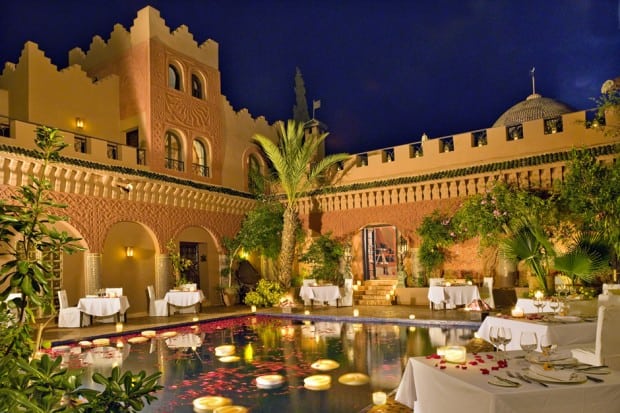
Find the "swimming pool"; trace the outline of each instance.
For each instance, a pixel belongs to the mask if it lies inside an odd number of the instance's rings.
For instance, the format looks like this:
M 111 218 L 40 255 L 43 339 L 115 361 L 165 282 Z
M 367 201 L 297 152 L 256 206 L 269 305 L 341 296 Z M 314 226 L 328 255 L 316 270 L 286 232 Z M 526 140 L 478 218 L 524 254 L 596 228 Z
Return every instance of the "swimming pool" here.
M 74 345 L 57 349 L 71 368 L 84 368 L 83 384 L 89 387 L 98 388 L 90 379 L 95 370 L 107 375 L 115 364 L 132 371 L 163 372 L 160 382 L 165 388 L 157 394 L 158 400 L 146 408 L 144 412 L 194 412 L 192 401 L 203 396 L 220 396 L 231 399 L 232 404 L 246 407 L 252 412 L 359 412 L 372 404 L 372 393 L 376 391 L 389 392 L 398 386 L 405 363 L 409 357 L 434 353 L 437 346 L 448 344 L 466 344 L 473 336 L 474 330 L 467 328 L 443 327 L 416 327 L 393 324 L 377 324 L 324 321 L 305 321 L 257 316 L 247 316 L 207 322 L 170 329 L 143 332 L 148 338 L 138 334 L 110 337 L 109 342 L 97 347 Z M 316 376 L 328 376 L 329 386 L 314 386 L 305 378 Z M 261 376 L 282 378 L 283 382 L 263 382 Z

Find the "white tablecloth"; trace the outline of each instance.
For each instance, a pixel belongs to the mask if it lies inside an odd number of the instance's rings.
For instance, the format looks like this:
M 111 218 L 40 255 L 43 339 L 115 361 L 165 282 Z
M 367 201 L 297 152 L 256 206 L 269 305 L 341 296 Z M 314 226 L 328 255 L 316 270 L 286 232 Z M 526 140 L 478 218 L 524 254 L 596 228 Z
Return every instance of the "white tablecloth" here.
M 598 309 L 598 303 L 596 299 L 590 300 L 567 300 L 568 308 L 568 314 L 573 315 L 589 317 L 596 317 Z M 524 310 L 525 314 L 531 313 L 535 313 L 539 310 L 534 305 L 534 300 L 527 298 L 521 298 L 517 300 L 516 306 Z M 542 312 L 550 312 L 552 311 L 549 305 L 549 301 L 544 300 L 545 305 L 542 309 Z
M 473 285 L 453 286 L 438 286 L 430 286 L 428 292 L 428 298 L 432 303 L 437 304 L 445 303 L 446 308 L 454 308 L 458 305 L 466 305 L 470 303 L 475 299 L 480 299 L 478 287 Z
M 341 298 L 340 290 L 338 286 L 331 285 L 329 286 L 302 286 L 300 290 L 300 297 L 303 299 L 309 299 L 314 301 L 327 302 L 333 301 L 337 300 Z
M 196 305 L 204 300 L 204 295 L 201 290 L 191 291 L 181 291 L 169 290 L 164 297 L 164 300 L 169 304 L 178 307 L 186 307 Z
M 92 316 L 102 317 L 120 314 L 118 315 L 124 314 L 130 305 L 126 296 L 120 297 L 90 297 L 80 298 L 77 306 L 82 312 Z
M 498 387 L 487 383 L 492 376 L 482 374 L 480 368 L 487 368 L 493 373 L 506 377 L 505 369 L 494 371 L 490 368 L 498 363 L 493 359 L 486 359 L 486 354 L 480 354 L 485 360 L 484 367 L 480 365 L 473 366 L 468 364 L 466 369 L 458 368 L 453 364 L 447 363 L 444 369 L 437 368 L 438 360 L 419 357 L 409 359 L 395 396 L 396 400 L 414 409 L 415 413 L 446 413 L 450 412 L 467 413 L 587 413 L 595 412 L 616 413 L 620 412 L 620 371 L 614 371 L 610 374 L 597 376 L 604 379 L 604 383 L 596 383 L 589 381 L 579 384 L 550 384 L 546 388 L 535 383 L 529 384 L 523 383 L 518 387 Z M 518 369 L 517 361 L 509 361 L 509 369 Z M 473 355 L 468 355 L 468 361 L 473 359 Z
M 571 323 L 545 322 L 539 320 L 517 319 L 487 316 L 477 331 L 479 337 L 489 341 L 489 330 L 491 326 L 501 326 L 511 328 L 512 340 L 507 345 L 507 350 L 520 350 L 520 336 L 522 331 L 531 331 L 536 332 L 539 342 L 543 334 L 549 335 L 553 343 L 559 346 L 563 346 L 575 344 L 590 343 L 595 342 L 596 326 L 596 321 Z

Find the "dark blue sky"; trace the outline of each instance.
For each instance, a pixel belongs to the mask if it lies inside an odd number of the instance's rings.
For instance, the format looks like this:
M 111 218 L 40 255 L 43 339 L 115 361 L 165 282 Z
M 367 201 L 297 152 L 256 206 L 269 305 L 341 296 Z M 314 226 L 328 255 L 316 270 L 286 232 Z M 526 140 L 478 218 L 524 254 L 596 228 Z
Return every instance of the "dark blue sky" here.
M 296 0 L 153 0 L 149 2 L 134 0 L 21 0 L 3 3 L 0 19 L 0 62 L 16 62 L 25 41 L 34 41 L 61 68 L 66 66 L 68 51 L 75 46 L 87 50 L 93 35 L 99 35 L 106 40 L 117 22 L 129 29 L 139 9 L 147 5 L 157 8 L 172 30 L 185 23 L 199 44 L 210 38 L 219 43 L 222 90 L 235 109 L 247 108 L 253 116 L 263 115 L 271 122 L 292 117 L 295 67 L 300 67 L 304 77 L 310 109 L 314 98 L 322 102 L 317 118 L 329 126 L 328 151 L 356 153 L 416 141 L 424 131 L 432 138 L 489 127 L 505 110 L 531 93 L 530 68 L 536 67 L 536 91 L 546 97 L 557 99 L 577 109 L 591 108 L 604 80 L 620 76 L 620 0 L 317 0 L 304 2 Z

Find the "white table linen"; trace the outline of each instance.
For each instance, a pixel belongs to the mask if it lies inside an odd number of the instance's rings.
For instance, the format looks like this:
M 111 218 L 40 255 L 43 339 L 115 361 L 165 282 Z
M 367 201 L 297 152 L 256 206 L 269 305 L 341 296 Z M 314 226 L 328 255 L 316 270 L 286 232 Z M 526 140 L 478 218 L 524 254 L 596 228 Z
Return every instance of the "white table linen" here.
M 572 315 L 588 317 L 595 317 L 597 312 L 598 304 L 597 300 L 594 299 L 590 300 L 567 300 L 568 308 L 567 315 Z M 537 313 L 538 309 L 534 305 L 534 300 L 527 298 L 519 298 L 517 301 L 516 306 L 523 309 L 524 313 L 529 314 Z M 542 309 L 542 312 L 552 312 L 548 300 L 543 300 L 545 305 Z
M 492 370 L 491 366 L 497 365 L 495 360 L 486 359 L 486 354 L 481 354 L 485 360 L 484 365 L 467 365 L 467 369 L 457 368 L 455 364 L 446 363 L 444 369 L 438 368 L 439 360 L 417 357 L 409 359 L 396 393 L 396 400 L 414 409 L 415 413 L 444 413 L 448 412 L 471 413 L 586 413 L 597 412 L 616 413 L 620 412 L 620 371 L 614 371 L 610 374 L 598 376 L 603 379 L 603 383 L 586 382 L 578 384 L 549 384 L 546 388 L 535 383 L 529 384 L 523 383 L 518 387 L 499 387 L 487 383 L 496 373 L 506 378 L 506 369 Z M 509 369 L 516 369 L 520 368 L 515 361 L 509 361 Z M 481 373 L 481 367 L 491 370 L 491 374 L 487 375 Z M 468 354 L 468 361 L 473 360 L 473 356 Z M 513 357 L 523 352 L 514 352 Z
M 489 330 L 491 326 L 502 327 L 507 327 L 511 329 L 512 341 L 506 345 L 507 350 L 520 350 L 520 336 L 523 331 L 531 331 L 536 333 L 539 341 L 542 335 L 548 335 L 553 343 L 559 346 L 594 342 L 596 333 L 596 322 L 572 322 L 568 323 L 552 322 L 545 322 L 541 320 L 529 320 L 525 318 L 519 319 L 498 317 L 494 316 L 487 316 L 477 331 L 479 337 L 489 341 Z
M 470 303 L 475 299 L 481 299 L 478 287 L 474 285 L 464 285 L 452 286 L 430 285 L 428 292 L 428 300 L 435 304 L 445 304 L 447 309 L 454 308 L 458 305 L 466 305 Z
M 170 290 L 165 294 L 164 299 L 168 304 L 170 306 L 177 307 L 181 313 L 191 312 L 198 313 L 198 306 L 204 299 L 204 293 L 200 290 L 192 291 Z M 168 313 L 172 315 L 172 310 Z
M 119 316 L 124 314 L 130 306 L 129 302 L 126 296 L 119 297 L 88 297 L 80 298 L 77 306 L 82 312 L 91 316 L 102 317 L 110 316 L 118 314 Z
M 340 290 L 338 286 L 334 285 L 314 286 L 307 285 L 300 288 L 300 297 L 305 300 L 306 298 L 312 301 L 327 302 L 333 302 L 339 300 L 341 297 Z

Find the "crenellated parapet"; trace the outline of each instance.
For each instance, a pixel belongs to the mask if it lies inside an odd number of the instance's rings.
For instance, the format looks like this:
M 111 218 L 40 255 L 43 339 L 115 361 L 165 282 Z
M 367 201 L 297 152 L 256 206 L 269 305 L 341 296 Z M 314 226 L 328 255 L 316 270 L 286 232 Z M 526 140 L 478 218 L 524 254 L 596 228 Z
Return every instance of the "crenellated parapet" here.
M 105 62 L 116 59 L 132 48 L 143 43 L 148 43 L 151 39 L 156 38 L 169 48 L 185 55 L 217 70 L 219 65 L 219 44 L 210 38 L 199 45 L 189 31 L 187 26 L 181 25 L 172 32 L 160 15 L 159 11 L 149 6 L 139 10 L 129 31 L 120 24 L 116 24 L 107 42 L 99 36 L 94 36 L 88 51 L 84 52 L 78 48 L 73 49 L 69 55 L 70 64 L 77 64 L 89 68 L 96 67 Z

